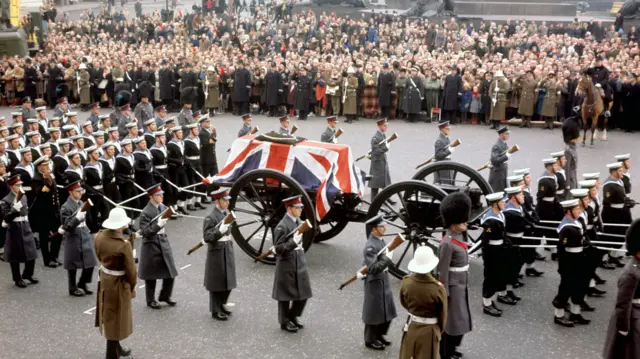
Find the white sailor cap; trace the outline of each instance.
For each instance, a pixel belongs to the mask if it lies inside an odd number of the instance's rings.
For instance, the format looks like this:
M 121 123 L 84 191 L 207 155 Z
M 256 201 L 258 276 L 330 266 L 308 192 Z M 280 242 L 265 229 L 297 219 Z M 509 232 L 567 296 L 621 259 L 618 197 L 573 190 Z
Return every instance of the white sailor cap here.
M 39 132 L 37 131 L 32 131 L 28 132 L 24 135 L 28 138 L 34 136 L 39 135 Z
M 100 147 L 103 149 L 105 149 L 112 146 L 116 146 L 115 145 L 112 141 L 109 141 L 105 143 Z
M 94 145 L 91 146 L 87 148 L 85 148 L 86 153 L 88 153 L 88 154 L 97 150 L 98 150 L 98 146 Z
M 65 125 L 61 127 L 63 131 L 68 131 L 72 130 L 77 129 L 74 125 Z
M 490 203 L 497 202 L 504 199 L 504 192 L 500 191 L 502 192 L 497 192 L 486 195 L 486 200 Z
M 101 130 L 100 131 L 96 131 L 92 133 L 92 136 L 95 137 L 100 137 L 105 135 L 105 132 Z
M 74 149 L 70 151 L 65 155 L 69 158 L 71 158 L 76 155 L 79 155 L 79 152 L 75 149 Z
M 179 131 L 182 131 L 182 128 L 178 126 L 171 128 L 169 131 L 172 133 Z
M 176 119 L 176 117 L 169 117 L 171 118 L 166 118 L 164 122 L 164 124 L 175 123 Z
M 151 118 L 153 119 L 150 119 L 144 122 L 144 125 L 147 126 L 151 124 L 155 123 L 155 119 Z
M 6 126 L 2 126 L 4 127 L 0 127 L 0 132 L 4 131 L 8 131 L 10 129 Z
M 50 133 L 55 132 L 59 132 L 60 130 L 60 128 L 58 127 L 48 127 L 47 132 Z
M 630 153 L 626 153 L 628 154 L 623 154 L 614 156 L 617 161 L 622 161 L 629 160 L 631 155 Z
M 200 123 L 205 121 L 209 121 L 210 119 L 209 120 L 209 116 L 210 115 L 207 114 L 203 115 L 199 118 L 198 118 L 197 122 Z
M 58 117 L 53 117 L 47 121 L 50 121 L 48 122 L 55 121 L 61 121 L 62 119 L 62 117 L 56 116 Z
M 92 126 L 92 123 L 89 121 L 84 122 L 81 126 L 83 128 L 88 126 Z
M 522 192 L 522 187 L 518 186 L 514 186 L 512 187 L 508 187 L 504 190 L 507 195 L 513 195 Z
M 16 123 L 12 123 L 10 126 L 10 128 L 14 128 L 23 127 L 23 124 L 20 122 L 14 122 Z
M 578 198 L 582 198 L 588 196 L 589 190 L 584 188 L 577 188 L 575 189 L 571 189 L 570 192 L 573 197 Z
M 41 106 L 34 109 L 39 112 L 40 111 L 42 111 L 47 109 L 46 106 Z
M 23 116 L 23 113 L 19 111 L 15 112 L 11 112 L 11 115 L 14 117 Z M 1 118 L 4 119 L 4 116 Z
M 98 116 L 99 120 L 103 120 L 111 117 L 109 116 L 111 115 L 106 114 L 108 115 L 102 115 Z
M 585 173 L 583 174 L 583 178 L 587 180 L 598 180 L 600 177 L 600 173 L 598 172 L 594 172 L 596 173 Z
M 523 181 L 523 175 L 516 175 L 512 176 L 508 176 L 507 178 L 507 181 L 510 183 L 517 183 Z
M 588 189 L 592 188 L 596 186 L 596 180 L 581 180 L 583 181 L 578 181 L 579 186 L 582 188 L 588 188 Z
M 38 147 L 41 149 L 44 149 L 52 147 L 51 146 L 51 144 L 47 142 L 42 144 L 41 143 Z
M 79 139 L 83 139 L 85 138 L 81 135 L 75 135 L 68 138 L 70 139 L 68 140 L 75 141 Z
M 143 136 L 140 136 L 135 138 L 131 141 L 135 144 L 142 143 L 140 142 L 145 142 L 145 140 Z
M 5 138 L 7 142 L 9 142 L 13 140 L 17 139 L 20 137 L 16 134 L 14 134 L 9 136 L 8 136 Z
M 197 128 L 198 124 L 197 123 L 194 123 L 186 125 L 186 128 L 191 129 Z
M 57 140 L 57 143 L 60 145 L 70 144 L 72 142 L 68 139 L 65 138 Z
M 617 169 L 622 167 L 622 163 L 620 162 L 616 162 L 614 163 L 610 163 L 605 166 L 610 169 Z
M 108 128 L 107 132 L 109 133 L 113 132 L 117 132 L 118 131 L 118 127 L 112 127 Z
M 36 167 L 43 163 L 49 163 L 49 156 L 45 155 L 40 157 L 34 161 L 34 164 Z
M 554 152 L 550 154 L 551 157 L 558 158 L 565 156 L 565 152 L 563 151 L 556 151 L 558 152 Z
M 163 131 L 154 131 L 153 134 L 156 137 L 162 136 L 166 136 L 166 133 Z
M 123 139 L 120 143 L 121 147 L 122 146 L 133 144 L 132 143 L 131 139 Z
M 24 153 L 31 152 L 31 148 L 29 147 L 23 147 L 25 148 L 20 148 L 19 151 L 21 154 Z
M 579 203 L 579 200 L 577 199 L 570 199 L 572 200 L 567 200 L 560 202 L 560 205 L 564 208 L 570 208 L 577 207 Z
M 547 158 L 542 160 L 542 161 L 545 165 L 551 165 L 556 163 L 557 162 L 557 158 Z
M 78 113 L 77 112 L 69 111 L 71 112 L 67 112 L 65 115 L 68 117 L 73 117 L 77 116 Z
M 137 127 L 137 123 L 135 122 L 129 122 L 131 123 L 127 123 L 125 126 L 126 128 L 130 128 Z
M 519 169 L 514 171 L 514 174 L 517 175 L 522 175 L 523 177 L 529 174 L 530 174 L 530 168 L 526 168 L 522 169 Z
M 29 123 L 38 123 L 38 120 L 35 118 L 30 118 L 26 120 L 28 124 Z

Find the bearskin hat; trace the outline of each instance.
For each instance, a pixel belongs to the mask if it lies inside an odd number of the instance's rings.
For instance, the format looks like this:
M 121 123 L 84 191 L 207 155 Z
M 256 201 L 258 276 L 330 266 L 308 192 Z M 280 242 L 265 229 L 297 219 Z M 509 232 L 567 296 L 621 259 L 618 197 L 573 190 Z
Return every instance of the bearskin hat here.
M 153 88 L 152 84 L 148 81 L 144 81 L 140 83 L 138 87 L 139 95 L 140 98 L 146 98 L 150 99 L 152 96 L 152 92 Z
M 461 192 L 455 192 L 446 196 L 442 201 L 440 206 L 440 210 L 445 228 L 455 224 L 466 223 L 469 219 L 471 204 L 470 198 L 465 194 Z
M 580 123 L 578 117 L 571 117 L 566 119 L 563 123 L 562 127 L 564 142 L 568 144 L 572 141 L 580 137 Z
M 192 105 L 196 103 L 197 99 L 197 88 L 195 87 L 188 87 L 184 89 L 183 88 L 181 95 L 181 102 L 183 105 L 186 104 L 190 104 Z
M 122 90 L 116 93 L 115 104 L 116 107 L 120 107 L 129 104 L 131 100 L 132 94 L 132 93 L 126 90 Z
M 626 232 L 625 237 L 627 251 L 632 255 L 634 255 L 640 251 L 640 219 L 636 219 L 629 227 Z

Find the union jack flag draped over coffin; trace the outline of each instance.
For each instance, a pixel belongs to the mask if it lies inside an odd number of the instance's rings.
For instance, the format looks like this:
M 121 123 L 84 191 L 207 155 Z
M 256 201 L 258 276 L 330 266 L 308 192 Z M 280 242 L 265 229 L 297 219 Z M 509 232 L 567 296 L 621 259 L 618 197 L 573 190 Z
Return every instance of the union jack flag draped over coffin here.
M 364 193 L 364 180 L 365 173 L 355 165 L 349 145 L 323 143 L 314 141 L 301 141 L 294 146 L 290 145 L 255 140 L 255 136 L 248 135 L 239 138 L 234 141 L 225 165 L 214 178 L 212 182 L 225 183 L 233 182 L 246 173 L 252 170 L 266 168 L 280 171 L 290 176 L 298 182 L 305 190 L 317 192 L 315 200 L 318 220 L 322 219 L 329 211 L 337 195 L 341 192 L 347 194 L 356 194 L 362 197 Z

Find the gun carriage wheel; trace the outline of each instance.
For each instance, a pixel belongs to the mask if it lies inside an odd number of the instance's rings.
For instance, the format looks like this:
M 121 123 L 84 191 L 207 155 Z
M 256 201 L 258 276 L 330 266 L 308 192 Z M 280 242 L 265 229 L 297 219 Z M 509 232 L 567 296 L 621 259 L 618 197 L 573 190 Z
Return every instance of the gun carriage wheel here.
M 237 218 L 231 229 L 234 239 L 240 248 L 252 258 L 257 259 L 260 254 L 267 251 L 273 244 L 275 228 L 287 211 L 281 200 L 296 195 L 302 195 L 302 201 L 305 207 L 300 220 L 309 219 L 314 229 L 303 233 L 303 247 L 306 252 L 313 242 L 317 227 L 315 207 L 307 192 L 291 177 L 279 171 L 270 169 L 258 169 L 245 173 L 233 183 L 230 190 L 231 200 L 229 209 L 234 211 Z M 275 259 L 272 255 L 263 259 L 262 262 L 269 264 L 275 264 Z

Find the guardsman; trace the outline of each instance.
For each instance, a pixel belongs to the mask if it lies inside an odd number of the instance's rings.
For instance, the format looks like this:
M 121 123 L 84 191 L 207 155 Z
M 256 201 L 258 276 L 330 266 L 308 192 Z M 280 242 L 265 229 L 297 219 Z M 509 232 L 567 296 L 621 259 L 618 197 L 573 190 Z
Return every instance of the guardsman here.
M 167 163 L 167 150 L 165 144 L 166 136 L 164 131 L 154 131 L 155 143 L 150 150 L 152 158 L 154 181 L 162 184 L 162 188 L 164 192 L 163 203 L 167 206 L 172 206 L 176 204 L 176 199 L 174 187 L 167 183 L 167 180 L 170 176 Z M 170 219 L 175 219 L 178 217 L 174 215 Z
M 589 324 L 590 320 L 584 318 L 581 314 L 581 309 L 589 280 L 589 274 L 585 273 L 586 261 L 583 245 L 583 228 L 578 220 L 582 211 L 577 198 L 560 202 L 564 212 L 564 216 L 557 230 L 559 234 L 558 249 L 558 271 L 561 278 L 557 294 L 552 303 L 555 308 L 554 323 L 567 327 L 572 327 L 576 324 Z M 570 313 L 569 318 L 565 317 L 564 309 L 569 303 L 571 298 Z
M 468 196 L 461 192 L 455 192 L 446 196 L 441 203 L 440 210 L 446 231 L 439 248 L 439 263 L 437 267 L 438 278 L 442 283 L 447 292 L 448 302 L 448 316 L 440 347 L 440 358 L 449 359 L 460 357 L 461 353 L 456 349 L 460 345 L 464 334 L 472 331 L 472 325 L 468 294 L 468 271 L 469 267 L 468 246 L 464 239 L 471 208 L 471 202 Z
M 242 116 L 243 123 L 243 127 L 239 130 L 237 137 L 241 137 L 250 134 L 253 129 L 252 122 L 252 118 L 251 114 L 246 114 Z
M 130 359 L 131 350 L 122 347 L 119 342 L 133 334 L 132 311 L 131 300 L 136 297 L 137 272 L 131 243 L 124 237 L 123 230 L 128 227 L 131 220 L 122 208 L 113 208 L 109 214 L 109 218 L 103 222 L 104 230 L 100 231 L 95 238 L 96 254 L 101 264 L 99 278 L 96 314 L 96 325 L 107 341 L 106 359 Z
M 123 199 L 130 199 L 136 195 L 136 189 L 134 184 L 135 176 L 135 161 L 132 152 L 132 147 L 133 145 L 130 139 L 125 139 L 120 143 L 122 152 L 116 156 L 114 172 L 119 191 Z M 134 199 L 128 203 L 128 207 L 138 208 L 138 199 Z M 133 218 L 137 217 L 136 213 L 131 213 Z
M 624 154 L 622 155 L 616 155 L 615 158 L 617 161 L 622 163 L 623 175 L 621 179 L 624 186 L 625 194 L 629 197 L 632 187 L 631 185 L 630 174 L 631 163 L 630 154 Z
M 291 136 L 291 131 L 289 127 L 290 125 L 290 120 L 288 116 L 283 116 L 279 118 L 280 123 L 280 127 L 278 131 L 280 134 L 285 135 Z
M 342 87 L 343 95 L 341 100 L 343 104 L 343 113 L 346 117 L 346 122 L 350 123 L 357 119 L 358 115 L 358 77 L 356 77 L 354 67 L 349 67 L 347 71 L 347 77 Z
M 366 347 L 376 350 L 384 350 L 386 346 L 392 345 L 385 338 L 392 320 L 397 316 L 388 270 L 388 266 L 392 263 L 393 252 L 385 248 L 384 235 L 386 231 L 386 223 L 380 214 L 365 222 L 370 232 L 363 253 L 364 258 L 363 263 L 368 269 L 368 273 L 364 276 L 358 272 L 356 277 L 364 279 L 364 300 L 362 318 L 365 325 L 364 332 L 364 338 Z
M 148 119 L 144 124 L 145 129 L 144 132 L 143 137 L 146 143 L 148 149 L 150 149 L 155 143 L 155 137 L 153 134 L 157 129 L 155 119 Z
M 186 126 L 188 132 L 188 136 L 183 142 L 187 181 L 188 185 L 199 183 L 201 183 L 203 179 L 200 175 L 202 171 L 200 152 L 200 146 L 199 129 L 197 123 L 193 123 Z M 187 210 L 193 211 L 206 208 L 201 203 L 202 197 L 188 192 L 187 197 Z M 203 192 L 203 185 L 199 185 L 195 187 L 194 191 Z
M 503 191 L 507 184 L 508 165 L 507 161 L 513 156 L 508 152 L 509 148 L 506 141 L 510 138 L 510 132 L 507 126 L 503 126 L 497 130 L 499 138 L 493 146 L 491 150 L 490 160 L 492 167 L 490 169 L 489 182 L 494 192 Z
M 567 198 L 568 193 L 571 188 L 569 186 L 566 180 L 565 170 L 566 160 L 564 151 L 559 151 L 550 154 L 552 158 L 556 158 L 555 171 L 555 175 L 557 179 L 557 186 L 556 197 L 558 198 L 558 202 L 560 202 Z
M 115 171 L 116 159 L 116 149 L 115 144 L 111 142 L 108 142 L 102 145 L 103 154 L 99 161 L 102 165 L 102 180 L 105 197 L 116 203 L 120 202 L 121 195 L 118 189 L 118 184 L 116 181 Z
M 558 186 L 556 174 L 557 158 L 548 158 L 543 160 L 545 170 L 538 179 L 536 196 L 537 200 L 537 204 L 535 210 L 540 221 L 560 221 L 564 215 L 556 194 Z M 537 231 L 542 236 L 550 238 L 555 238 L 555 233 L 550 230 L 541 229 Z M 555 253 L 555 248 L 552 248 L 552 258 L 554 261 L 557 257 L 557 253 Z
M 167 115 L 167 110 L 165 106 L 159 106 L 154 110 L 156 111 L 156 115 L 155 119 L 156 125 L 157 130 L 161 130 L 159 129 L 164 125 L 165 119 Z
M 34 219 L 33 224 L 33 228 L 38 234 L 43 262 L 46 267 L 55 268 L 62 264 L 58 260 L 62 239 L 62 234 L 57 231 L 61 225 L 60 216 L 60 207 L 59 190 L 50 165 L 50 156 L 44 155 L 34 162 L 36 170 L 31 183 L 32 189 L 35 194 L 35 198 L 33 203 L 29 212 L 30 217 Z
M 371 200 L 373 201 L 380 189 L 382 189 L 391 184 L 390 172 L 388 166 L 386 153 L 390 150 L 390 144 L 384 140 L 386 140 L 386 133 L 388 129 L 387 119 L 385 118 L 377 121 L 377 130 L 370 142 L 371 148 L 371 162 L 369 175 L 370 174 L 372 178 L 368 185 L 371 189 Z
M 571 188 L 578 188 L 578 182 L 577 170 L 578 164 L 578 154 L 576 146 L 580 138 L 580 125 L 581 118 L 575 117 L 570 117 L 564 120 L 562 127 L 563 133 L 563 139 L 565 143 L 565 155 L 566 163 L 565 165 L 567 186 Z
M 79 180 L 65 187 L 69 194 L 67 200 L 61 207 L 60 214 L 62 225 L 64 232 L 65 247 L 64 258 L 64 267 L 67 271 L 68 277 L 68 291 L 71 296 L 79 297 L 93 293 L 86 285 L 92 281 L 93 272 L 94 268 L 97 264 L 95 249 L 93 238 L 86 224 L 86 220 L 87 212 L 82 211 L 84 190 L 80 182 Z M 76 284 L 77 276 L 77 270 L 82 269 L 79 281 Z
M 37 252 L 35 243 L 28 219 L 28 211 L 27 198 L 23 195 L 20 201 L 16 201 L 17 194 L 22 191 L 22 182 L 19 175 L 13 175 L 7 181 L 10 191 L 0 202 L 0 208 L 2 215 L 2 227 L 6 229 L 6 240 L 4 248 L 3 260 L 9 263 L 11 267 L 12 279 L 17 287 L 24 288 L 27 286 L 25 280 L 32 284 L 36 284 L 40 281 L 34 276 L 35 261 L 37 257 Z M 25 263 L 24 271 L 20 274 L 20 263 Z
M 537 217 L 537 213 L 535 218 L 531 213 L 535 213 L 533 209 L 529 210 L 527 199 L 526 185 L 523 175 L 516 175 L 508 177 L 509 186 L 513 187 L 517 187 L 521 188 L 522 197 L 522 201 L 518 202 L 520 209 L 520 213 L 524 219 L 524 236 L 534 236 L 534 227 L 538 220 Z M 535 268 L 535 261 L 538 257 L 538 254 L 535 248 L 529 248 L 525 247 L 519 249 L 520 258 L 521 262 L 519 264 L 518 272 L 522 273 L 522 264 L 526 264 L 525 275 L 537 277 L 544 274 Z M 520 238 L 518 241 L 520 244 L 531 245 L 535 245 L 536 242 Z M 523 274 L 519 274 L 517 278 L 522 278 Z
M 491 207 L 484 215 L 481 221 L 481 225 L 483 230 L 481 237 L 483 247 L 484 279 L 482 287 L 483 313 L 496 317 L 500 317 L 503 311 L 496 306 L 495 303 L 498 296 L 509 302 L 515 302 L 512 298 L 507 296 L 506 289 L 507 281 L 507 277 L 506 273 L 510 270 L 505 259 L 509 258 L 508 248 L 510 245 L 505 245 L 504 236 L 504 230 L 505 222 L 504 215 L 501 211 L 505 208 L 504 192 L 497 192 L 486 196 L 487 204 Z
M 145 139 L 142 137 L 138 137 L 132 141 L 135 148 L 133 153 L 134 161 L 134 174 L 135 182 L 138 186 L 146 189 L 151 187 L 155 182 L 153 176 L 153 169 L 152 156 L 150 152 L 147 148 Z M 144 208 L 146 204 L 146 199 L 142 197 L 138 199 L 138 208 Z
M 231 239 L 230 224 L 222 223 L 228 213 L 228 208 L 230 197 L 226 189 L 219 189 L 211 194 L 215 204 L 214 208 L 204 220 L 203 227 L 203 242 L 208 245 L 204 277 L 204 286 L 209 292 L 209 309 L 214 319 L 223 321 L 227 320 L 231 312 L 226 306 L 229 297 L 232 290 L 237 287 L 236 278 L 235 262 L 233 241 Z
M 198 120 L 200 127 L 199 137 L 200 141 L 200 153 L 202 168 L 201 174 L 206 178 L 216 175 L 218 172 L 218 167 L 216 155 L 216 150 L 217 134 L 215 128 L 211 129 L 211 123 L 210 118 L 206 115 L 204 115 Z M 201 199 L 203 203 L 211 203 L 209 198 L 205 197 Z
M 187 170 L 184 152 L 183 133 L 181 127 L 171 127 L 172 140 L 166 145 L 167 153 L 167 157 L 166 155 L 169 171 L 170 179 L 173 184 L 181 188 L 187 186 L 188 182 L 186 170 Z M 178 212 L 184 215 L 188 215 L 186 208 L 187 192 L 181 191 L 176 193 L 177 201 L 177 212 Z
M 301 225 L 300 216 L 304 210 L 300 195 L 284 199 L 283 202 L 286 208 L 286 213 L 274 230 L 274 244 L 273 251 L 276 256 L 276 265 L 274 282 L 272 294 L 272 298 L 278 302 L 278 320 L 282 330 L 294 333 L 303 328 L 298 319 L 302 314 L 308 299 L 312 297 L 311 287 L 302 240 L 303 236 L 295 230 Z
M 434 145 L 434 160 L 437 161 L 451 160 L 451 154 L 454 152 L 455 148 L 450 146 L 450 141 L 449 137 L 451 129 L 449 121 L 438 123 L 439 136 Z M 434 179 L 436 184 L 455 185 L 453 175 L 454 175 L 453 171 L 446 170 L 444 171 L 438 171 L 434 173 Z
M 94 145 L 86 149 L 88 157 L 88 161 L 84 168 L 84 173 L 83 178 L 88 199 L 92 201 L 93 205 L 89 210 L 89 215 L 86 221 L 87 226 L 90 232 L 94 234 L 100 230 L 102 222 L 107 218 L 109 212 L 103 197 L 104 193 L 103 178 L 103 168 L 104 164 L 100 161 L 100 154 L 99 147 Z
M 149 201 L 140 216 L 140 230 L 143 238 L 140 251 L 139 262 L 139 278 L 145 281 L 145 294 L 147 306 L 156 309 L 160 309 L 160 305 L 158 302 L 163 302 L 171 306 L 175 306 L 176 302 L 171 299 L 175 278 L 178 274 L 175 265 L 171 247 L 168 237 L 165 233 L 165 227 L 167 220 L 162 218 L 162 214 L 168 209 L 163 203 L 163 192 L 159 183 L 148 190 Z M 162 280 L 162 287 L 157 301 L 155 299 L 156 280 Z
M 607 164 L 610 175 L 602 186 L 603 190 L 603 201 L 602 220 L 603 224 L 609 223 L 616 224 L 629 224 L 632 222 L 631 209 L 626 197 L 623 180 L 624 174 L 623 164 L 619 162 Z M 618 252 L 613 251 L 609 253 L 609 262 L 619 267 L 625 266 L 621 261 L 621 257 Z M 612 226 L 608 227 L 604 225 L 604 233 L 609 233 L 623 235 L 626 231 L 625 227 Z M 620 239 L 616 237 L 610 239 L 604 236 L 606 241 L 620 242 Z
M 338 119 L 337 121 L 337 116 L 331 116 L 327 118 L 327 128 L 321 135 L 321 139 L 320 137 L 321 142 L 329 143 L 333 143 L 336 144 L 338 140 L 336 136 L 337 127 Z
M 489 96 L 491 100 L 490 119 L 492 123 L 492 129 L 498 129 L 501 121 L 506 119 L 506 110 L 508 103 L 508 94 L 511 86 L 509 81 L 505 76 L 503 70 L 497 70 L 489 87 Z M 500 191 L 504 188 L 497 189 L 493 187 L 494 191 Z
M 640 317 L 640 275 L 640 220 L 635 220 L 628 229 L 625 236 L 626 248 L 632 257 L 621 273 L 618 282 L 618 290 L 615 309 L 612 314 L 609 323 L 603 353 L 603 359 L 636 359 L 640 353 L 640 343 L 638 340 L 638 334 L 640 334 L 640 322 L 636 319 Z
M 86 119 L 85 123 L 90 123 L 93 128 L 96 132 L 98 130 L 98 126 L 100 123 L 100 116 L 99 114 L 100 106 L 99 102 L 96 102 L 89 105 L 90 112 L 90 116 Z
M 411 274 L 403 278 L 399 295 L 401 304 L 409 312 L 403 335 L 400 350 L 400 359 L 410 359 L 414 358 L 437 359 L 439 355 L 440 338 L 443 333 L 447 319 L 447 296 L 446 291 L 441 283 L 430 274 L 440 261 L 434 254 L 432 248 L 425 246 L 419 246 L 416 250 L 413 258 L 407 267 Z

